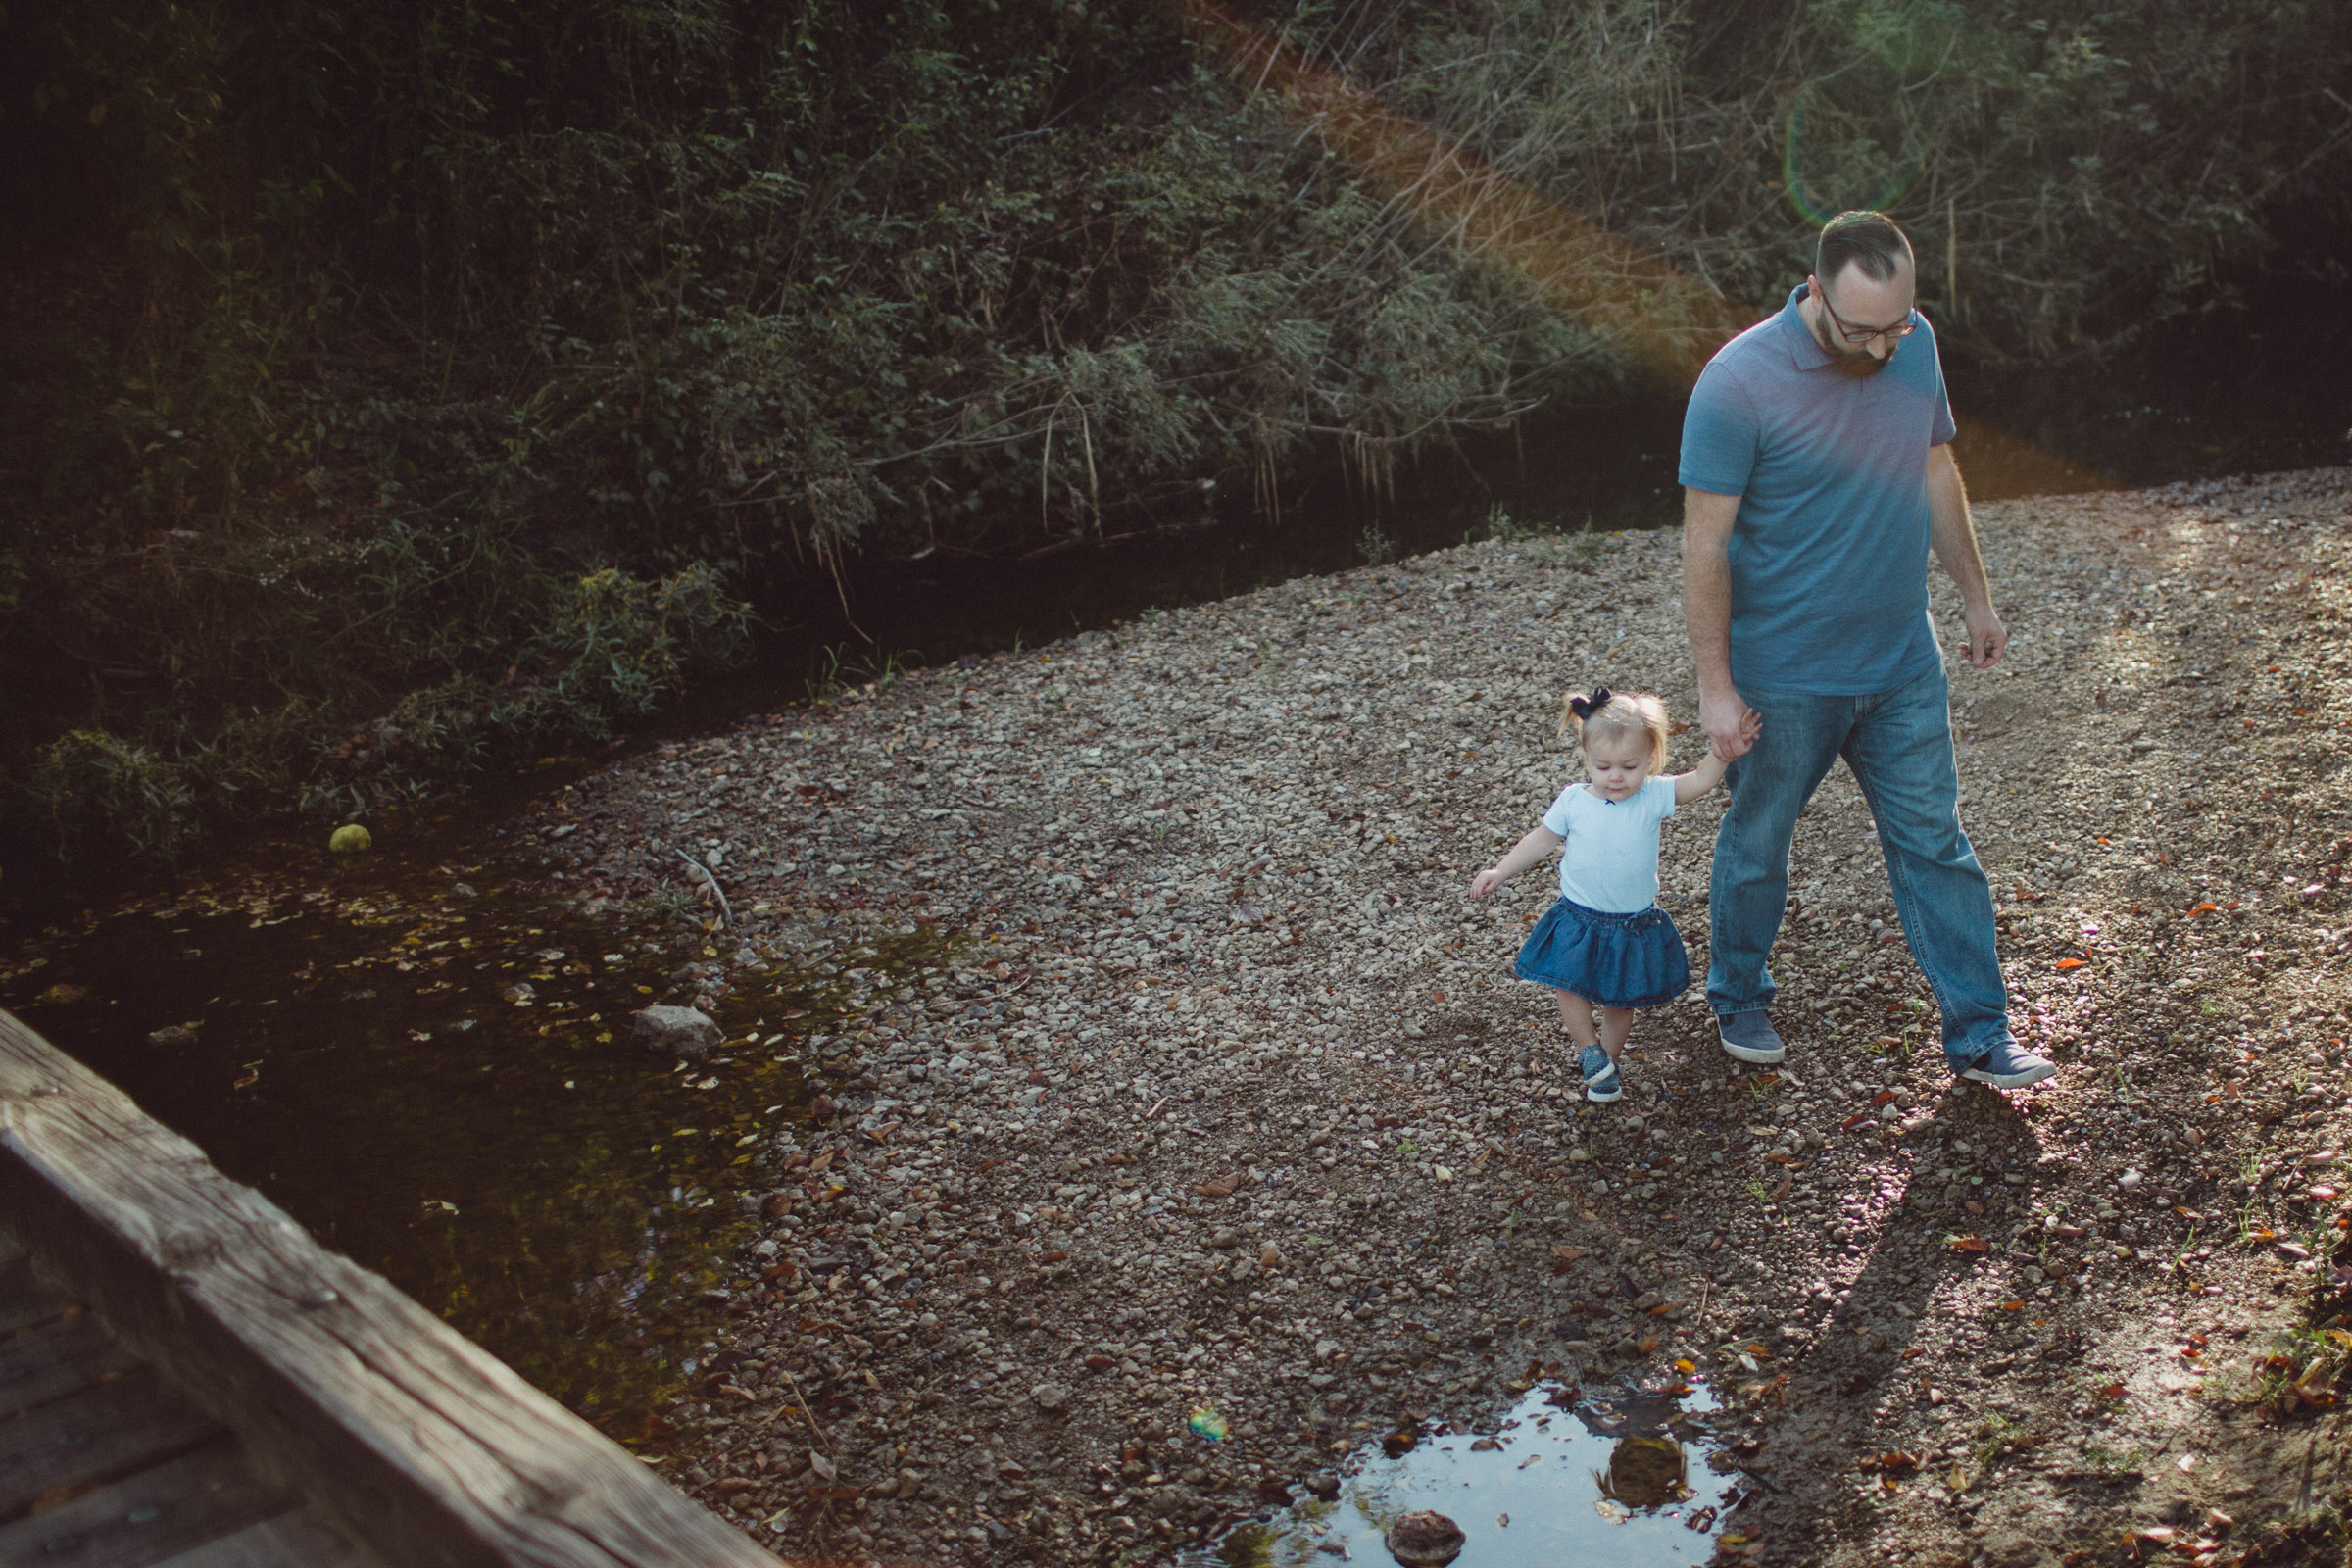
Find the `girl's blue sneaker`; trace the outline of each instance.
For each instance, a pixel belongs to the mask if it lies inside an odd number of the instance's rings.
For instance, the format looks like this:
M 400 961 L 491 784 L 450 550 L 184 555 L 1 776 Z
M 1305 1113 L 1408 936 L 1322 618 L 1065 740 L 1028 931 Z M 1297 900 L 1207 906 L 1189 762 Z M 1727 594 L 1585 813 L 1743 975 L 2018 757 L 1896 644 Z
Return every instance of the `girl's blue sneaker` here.
M 1596 1045 L 1583 1049 L 1580 1059 L 1580 1066 L 1583 1074 L 1585 1098 L 1590 1102 L 1608 1102 L 1619 1099 L 1622 1093 L 1622 1084 L 1618 1065 L 1603 1049 Z

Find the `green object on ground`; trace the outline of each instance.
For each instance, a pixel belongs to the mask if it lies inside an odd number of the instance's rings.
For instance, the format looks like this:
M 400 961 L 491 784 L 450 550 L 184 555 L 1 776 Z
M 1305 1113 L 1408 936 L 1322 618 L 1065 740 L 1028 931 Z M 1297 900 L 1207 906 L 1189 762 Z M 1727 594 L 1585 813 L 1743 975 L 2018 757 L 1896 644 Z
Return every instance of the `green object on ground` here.
M 1198 1408 L 1191 1413 L 1188 1424 L 1192 1431 L 1213 1443 L 1221 1443 L 1227 1438 L 1229 1430 L 1225 1417 L 1212 1405 Z
M 365 852 L 371 848 L 371 836 L 367 828 L 358 824 L 347 824 L 334 831 L 329 840 L 329 850 L 336 854 L 351 854 Z

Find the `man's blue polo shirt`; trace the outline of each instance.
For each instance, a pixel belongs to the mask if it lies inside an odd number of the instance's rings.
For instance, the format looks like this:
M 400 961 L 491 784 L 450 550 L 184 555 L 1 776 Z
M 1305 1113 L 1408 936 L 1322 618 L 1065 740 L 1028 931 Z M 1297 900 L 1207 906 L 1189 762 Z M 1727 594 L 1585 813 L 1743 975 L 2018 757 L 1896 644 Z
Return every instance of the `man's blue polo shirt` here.
M 1797 312 L 1806 290 L 1799 285 L 1782 311 L 1730 341 L 1705 367 L 1690 399 L 1683 435 L 1679 481 L 1687 487 L 1741 498 L 1728 551 L 1731 581 L 1730 660 L 1735 685 L 1761 691 L 1857 696 L 1894 689 L 1936 668 L 1941 657 L 1928 613 L 1926 568 L 1931 541 L 1925 466 L 1930 446 L 1949 442 L 1955 433 L 1933 331 L 1924 318 L 1881 373 L 1857 379 L 1838 369 Z

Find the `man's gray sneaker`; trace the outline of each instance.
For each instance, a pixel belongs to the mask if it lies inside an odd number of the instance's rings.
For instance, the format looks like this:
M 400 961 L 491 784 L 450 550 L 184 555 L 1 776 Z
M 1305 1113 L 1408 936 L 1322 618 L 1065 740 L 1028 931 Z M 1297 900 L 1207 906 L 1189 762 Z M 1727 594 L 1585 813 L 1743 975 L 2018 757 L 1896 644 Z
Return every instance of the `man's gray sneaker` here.
M 2005 1089 L 2021 1088 L 2043 1080 L 2056 1073 L 2054 1064 L 2018 1047 L 2013 1042 L 2005 1040 L 1985 1055 L 1979 1058 L 1959 1073 L 1962 1078 Z
M 1785 1056 L 1785 1045 L 1775 1030 L 1766 1011 L 1761 1008 L 1715 1016 L 1720 1040 L 1726 1053 L 1739 1061 L 1760 1065 L 1778 1064 Z

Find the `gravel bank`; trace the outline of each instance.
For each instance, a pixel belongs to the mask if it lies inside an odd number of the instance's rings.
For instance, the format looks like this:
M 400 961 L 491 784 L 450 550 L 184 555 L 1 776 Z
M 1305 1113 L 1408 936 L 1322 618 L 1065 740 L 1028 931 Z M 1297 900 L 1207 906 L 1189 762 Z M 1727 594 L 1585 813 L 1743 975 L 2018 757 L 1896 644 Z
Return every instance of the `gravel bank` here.
M 1418 1420 L 1475 1428 L 1544 1372 L 1566 1381 L 1688 1359 L 1721 1388 L 1753 1500 L 1716 1524 L 1728 1561 L 2053 1562 L 2141 1525 L 2210 1532 L 2225 1562 L 2290 1508 L 2308 1417 L 2263 1415 L 2257 1361 L 2325 1287 L 2345 1100 L 2346 671 L 2352 472 L 2323 472 L 1989 506 L 1978 517 L 2013 655 L 1997 671 L 1952 671 L 1966 821 L 1996 885 L 2020 1033 L 2063 1063 L 2053 1084 L 2010 1098 L 1950 1083 L 1851 780 L 1837 772 L 1801 823 L 1779 974 L 1788 1070 L 1734 1073 L 1694 998 L 1639 1021 L 1622 1102 L 1587 1107 L 1548 1002 L 1507 970 L 1550 885 L 1538 873 L 1477 907 L 1461 892 L 1572 773 L 1553 717 L 1569 683 L 1653 689 L 1693 718 L 1675 534 L 1500 541 L 1273 589 L 1017 655 L 960 663 L 619 764 L 571 791 L 533 823 L 586 901 L 686 888 L 677 851 L 714 859 L 737 919 L 676 992 L 823 1075 L 816 1118 L 759 1150 L 773 1186 L 729 1311 L 673 1421 L 683 1481 L 794 1551 L 920 1562 L 1071 1561 L 1136 1550 L 1155 1558 L 1315 1485 L 1366 1439 Z M 1664 896 L 1703 966 L 1705 868 L 1720 794 L 1665 824 Z M 844 986 L 858 1011 L 829 1034 L 794 1035 L 775 985 Z M 1187 1414 L 1212 1404 L 1232 1428 L 1222 1446 L 1189 1436 Z M 1937 621 L 1957 640 L 1957 604 L 1937 577 Z

